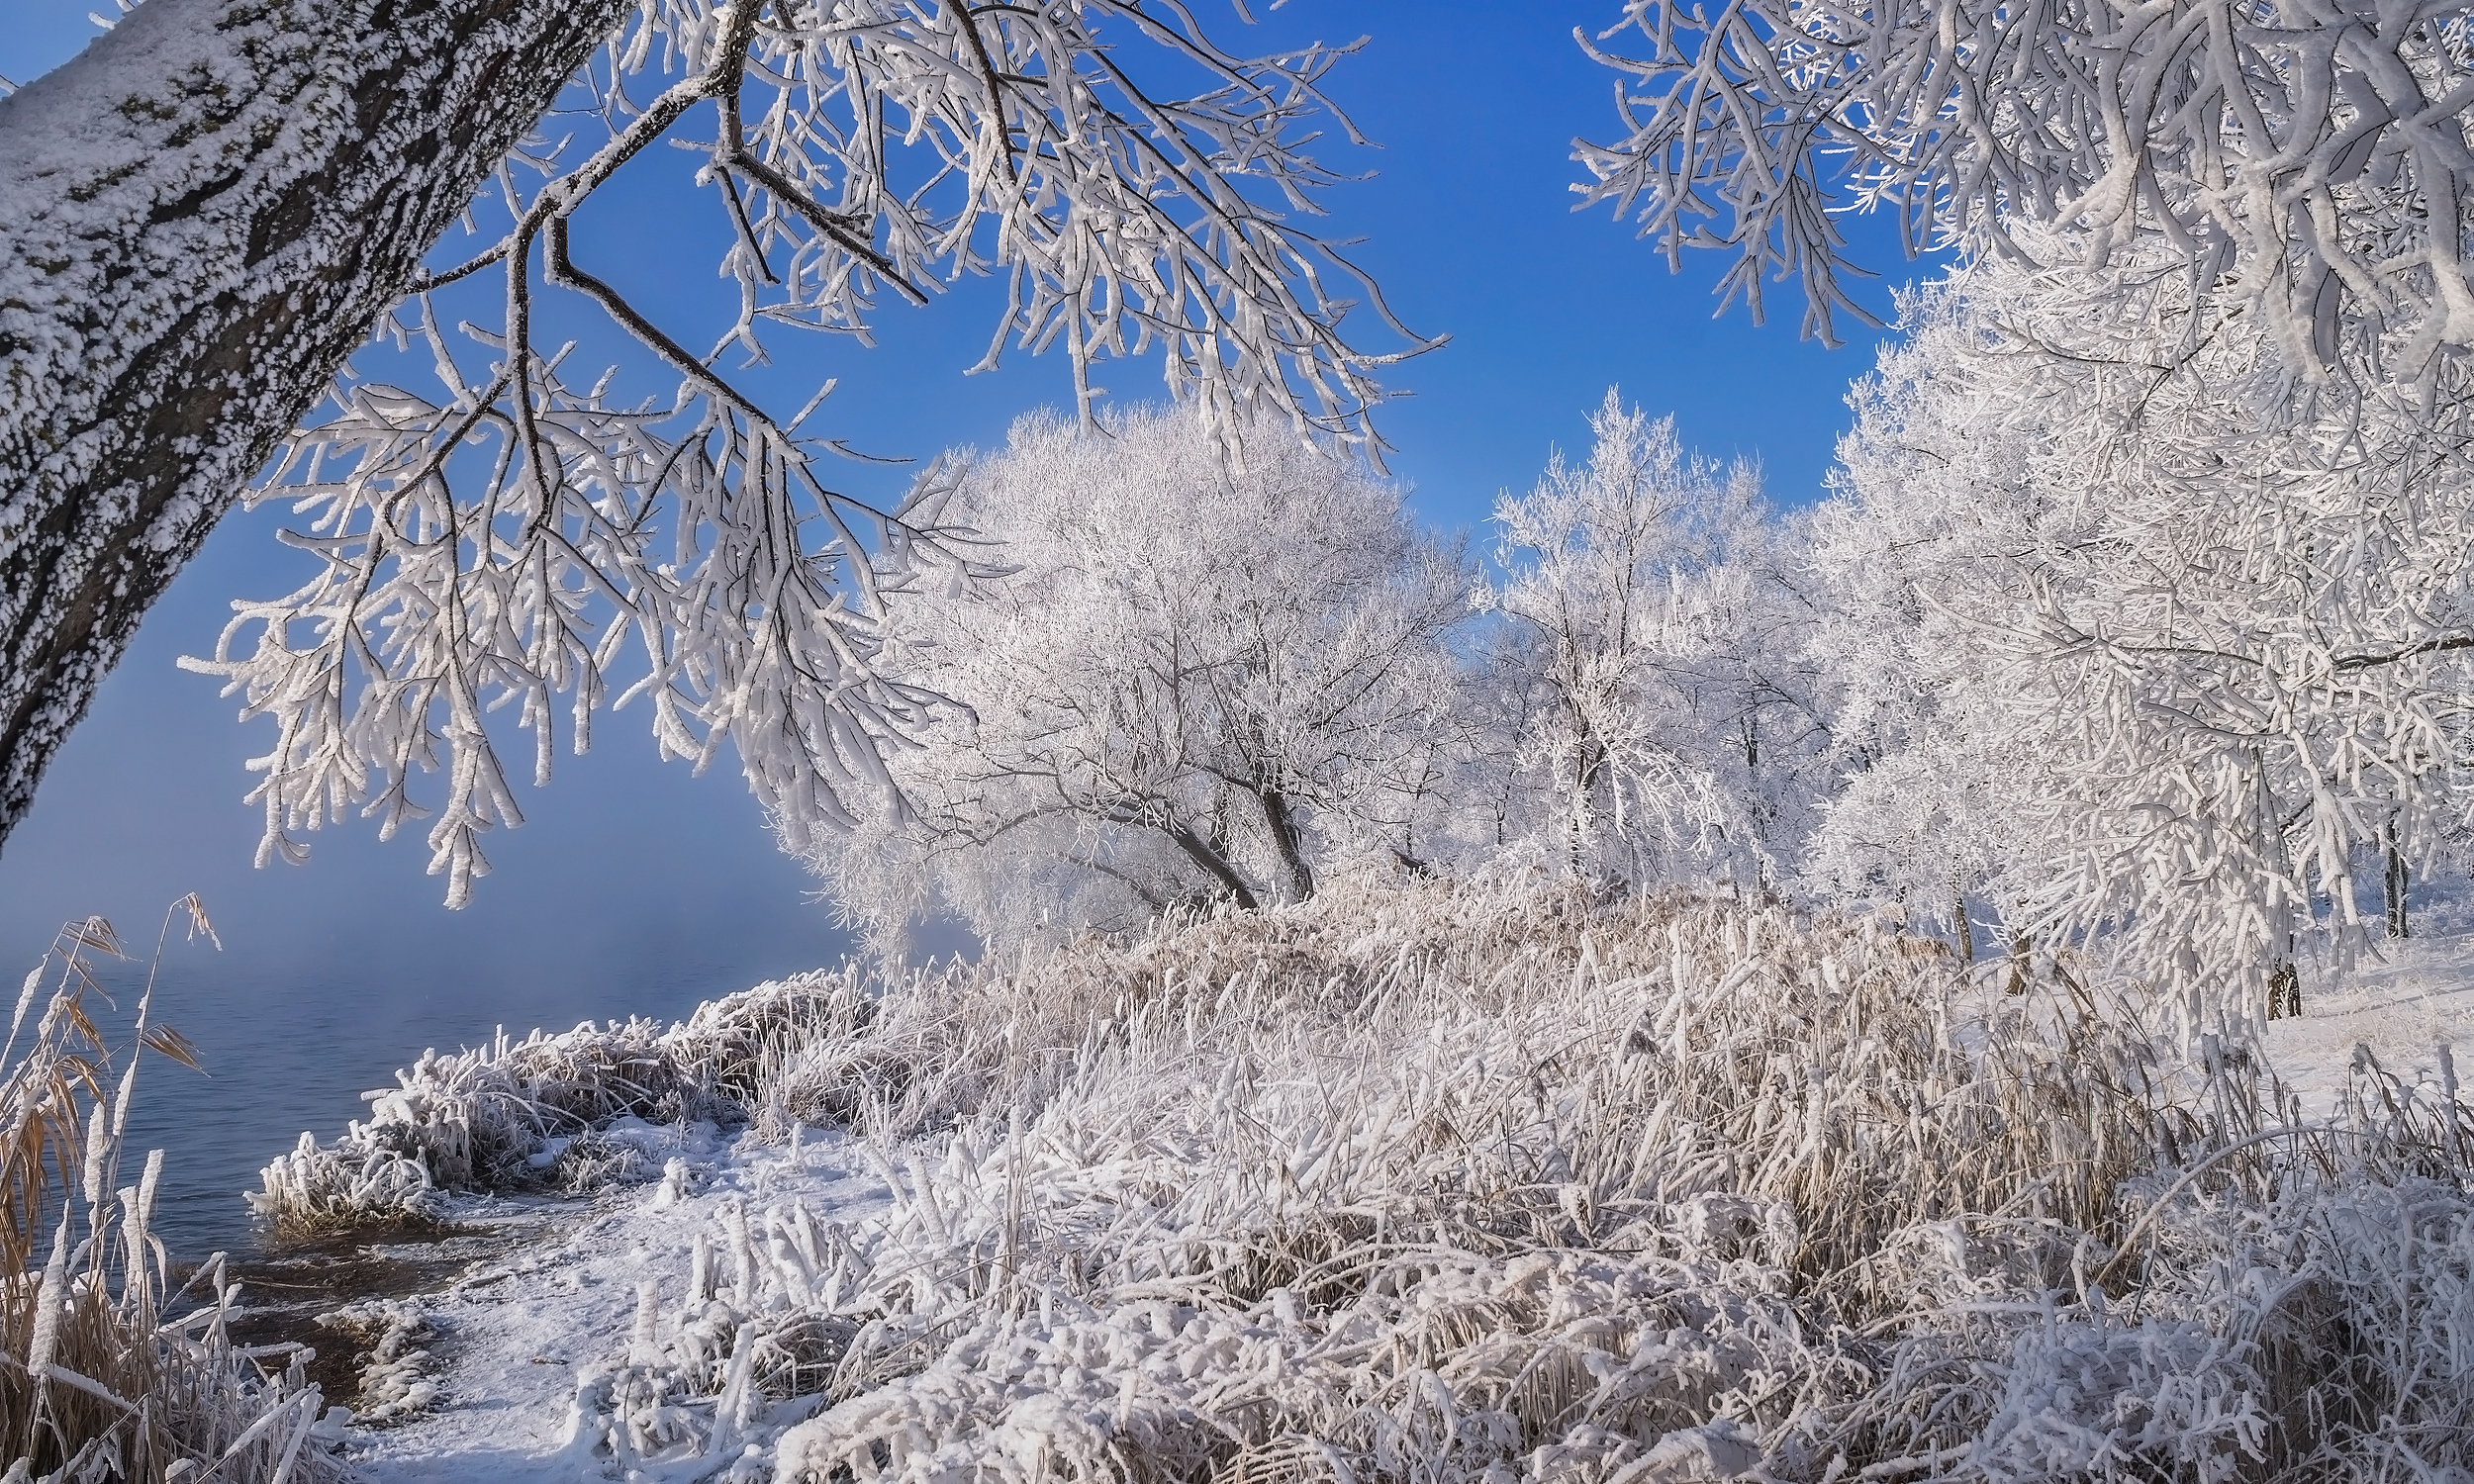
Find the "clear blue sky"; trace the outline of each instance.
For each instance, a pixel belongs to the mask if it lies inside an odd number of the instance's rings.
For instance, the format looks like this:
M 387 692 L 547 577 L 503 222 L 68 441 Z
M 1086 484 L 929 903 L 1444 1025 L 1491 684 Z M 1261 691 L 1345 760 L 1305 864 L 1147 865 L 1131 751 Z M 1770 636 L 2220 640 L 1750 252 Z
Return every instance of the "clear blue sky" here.
M 839 953 L 824 911 L 804 901 L 809 879 L 776 852 L 731 765 L 699 779 L 660 763 L 631 712 L 606 721 L 594 756 L 563 760 L 549 789 L 521 795 L 530 823 L 487 842 L 496 869 L 467 912 L 447 914 L 416 834 L 382 847 L 362 820 L 321 833 L 308 867 L 250 870 L 258 829 L 241 765 L 271 724 L 242 728 L 211 680 L 175 670 L 176 655 L 207 651 L 233 598 L 284 592 L 298 570 L 269 536 L 279 513 L 230 518 L 151 615 L 0 858 L 0 965 L 31 965 L 60 918 L 100 910 L 134 929 L 189 888 L 203 893 L 229 945 L 200 981 L 332 994 L 390 1025 L 560 1021 L 582 1013 L 663 1008 Z M 1500 488 L 1527 488 L 1552 447 L 1584 444 L 1581 417 L 1611 383 L 1654 411 L 1676 413 L 1685 441 L 1717 455 L 1759 455 L 1781 502 L 1813 498 L 1844 420 L 1843 389 L 1871 363 L 1870 339 L 1850 324 L 1851 346 L 1831 353 L 1797 338 L 1793 306 L 1760 328 L 1739 310 L 1713 321 L 1712 261 L 1675 276 L 1622 225 L 1570 212 L 1570 138 L 1612 133 L 1612 77 L 1583 59 L 1570 32 L 1619 15 L 1613 0 L 1548 6 L 1400 0 L 1294 0 L 1265 19 L 1272 37 L 1375 38 L 1339 74 L 1335 90 L 1382 149 L 1328 156 L 1375 178 L 1331 193 L 1329 235 L 1366 237 L 1358 251 L 1408 324 L 1453 343 L 1397 369 L 1383 425 L 1424 516 L 1439 526 L 1475 526 Z M 952 443 L 997 441 L 1015 414 L 1071 395 L 1063 359 L 1015 357 L 999 375 L 964 379 L 991 327 L 989 294 L 967 289 L 921 311 L 888 308 L 877 351 L 813 338 L 782 342 L 785 381 L 840 376 L 833 430 L 874 451 L 925 455 Z M 701 204 L 578 250 L 694 301 L 713 292 L 712 254 L 693 242 L 710 214 Z M 13 0 L 0 39 L 0 72 L 24 82 L 72 55 L 91 34 L 90 0 Z M 693 160 L 653 150 L 629 169 L 678 194 Z M 1149 395 L 1155 364 L 1111 366 L 1100 379 L 1121 395 Z M 1878 230 L 1858 230 L 1876 265 L 1898 280 L 1913 274 Z M 1234 50 L 1250 44 L 1224 4 L 1196 2 Z M 888 493 L 903 476 L 853 469 L 855 490 Z

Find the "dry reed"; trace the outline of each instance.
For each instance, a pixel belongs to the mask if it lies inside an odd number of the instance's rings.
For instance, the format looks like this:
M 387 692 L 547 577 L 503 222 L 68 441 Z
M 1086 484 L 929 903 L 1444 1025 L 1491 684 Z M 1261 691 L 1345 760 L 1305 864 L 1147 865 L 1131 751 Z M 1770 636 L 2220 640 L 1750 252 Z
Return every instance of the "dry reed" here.
M 648 1044 L 751 1119 L 847 1125 L 881 1158 L 896 1206 L 883 1227 L 852 1233 L 797 1203 L 727 1206 L 689 1269 L 645 1284 L 633 1337 L 578 1397 L 578 1454 L 619 1470 L 712 1479 L 1619 1480 L 2435 1478 L 2474 1464 L 2474 1214 L 2465 1157 L 2474 1117 L 2364 1065 L 2336 1119 L 2301 1126 L 2283 1089 L 2222 1045 L 2187 1063 L 2065 962 L 2021 996 L 1971 981 L 1947 954 L 1871 922 L 1673 894 L 1610 901 L 1536 883 L 1339 882 L 1304 907 L 1169 923 L 1141 942 L 917 976 L 869 998 L 848 974 L 732 997 L 706 1030 L 578 1033 L 528 1066 L 553 1082 Z M 513 1055 L 497 1049 L 413 1080 L 467 1089 Z M 727 1038 L 727 1078 L 703 1058 Z
M 48 958 L 26 977 L 0 1058 L 0 1446 L 7 1449 L 6 1484 L 250 1480 L 281 1484 L 340 1478 L 338 1466 L 311 1440 L 321 1398 L 300 1372 L 307 1355 L 289 1348 L 263 1354 L 234 1345 L 226 1330 L 238 1289 L 227 1282 L 220 1253 L 177 1289 L 170 1287 L 166 1249 L 149 1227 L 164 1165 L 160 1151 L 150 1153 L 135 1184 L 118 1184 L 141 1054 L 147 1049 L 195 1067 L 194 1048 L 151 1016 L 161 940 L 135 1009 L 132 1049 L 119 1067 L 89 1011 L 105 995 L 93 973 L 98 958 L 127 956 L 108 921 L 92 918 L 64 926 Z M 184 914 L 193 933 L 213 933 L 194 894 L 173 905 L 165 924 Z

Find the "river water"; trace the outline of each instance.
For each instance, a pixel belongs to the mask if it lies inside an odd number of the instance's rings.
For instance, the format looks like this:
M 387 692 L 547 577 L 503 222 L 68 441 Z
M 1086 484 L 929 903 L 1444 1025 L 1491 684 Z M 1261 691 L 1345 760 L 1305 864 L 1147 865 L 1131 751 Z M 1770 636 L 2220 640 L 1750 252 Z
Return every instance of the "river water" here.
M 187 1034 L 201 1053 L 203 1074 L 150 1055 L 143 1065 L 124 1178 L 145 1148 L 163 1148 L 167 1157 L 157 1227 L 176 1254 L 198 1258 L 213 1251 L 250 1252 L 258 1241 L 241 1193 L 257 1184 L 257 1170 L 307 1130 L 329 1139 L 365 1108 L 360 1093 L 393 1083 L 393 1071 L 428 1048 L 449 1051 L 486 1042 L 500 1023 L 514 1033 L 628 1014 L 683 1019 L 701 1000 L 808 966 L 802 957 L 757 945 L 680 945 L 676 953 L 653 950 L 586 965 L 548 966 L 519 980 L 503 965 L 456 963 L 456 955 L 403 943 L 355 962 L 254 964 L 235 951 L 171 950 L 156 1009 L 163 1021 Z M 107 971 L 106 979 L 125 989 L 143 974 L 135 964 Z
M 657 758 L 634 710 L 607 718 L 591 755 L 561 758 L 549 788 L 517 787 L 526 824 L 484 838 L 494 868 L 464 911 L 446 912 L 416 822 L 390 843 L 354 815 L 312 835 L 308 865 L 251 868 L 261 819 L 240 797 L 253 781 L 244 762 L 270 740 L 269 722 L 238 725 L 213 680 L 177 671 L 175 656 L 209 651 L 233 594 L 271 591 L 281 575 L 255 572 L 266 522 L 233 516 L 155 609 L 42 782 L 34 807 L 0 848 L 0 983 L 13 990 L 66 919 L 106 915 L 137 957 L 100 972 L 127 1013 L 168 905 L 188 891 L 201 895 L 224 947 L 170 935 L 155 1013 L 197 1044 L 206 1075 L 150 1056 L 141 1075 L 134 1142 L 168 1154 L 158 1221 L 177 1258 L 253 1242 L 242 1190 L 306 1129 L 330 1138 L 423 1050 L 485 1044 L 500 1024 L 514 1033 L 635 1014 L 680 1019 L 701 1000 L 842 959 L 849 941 L 812 897 L 814 879 L 779 851 L 727 756 L 701 778 Z

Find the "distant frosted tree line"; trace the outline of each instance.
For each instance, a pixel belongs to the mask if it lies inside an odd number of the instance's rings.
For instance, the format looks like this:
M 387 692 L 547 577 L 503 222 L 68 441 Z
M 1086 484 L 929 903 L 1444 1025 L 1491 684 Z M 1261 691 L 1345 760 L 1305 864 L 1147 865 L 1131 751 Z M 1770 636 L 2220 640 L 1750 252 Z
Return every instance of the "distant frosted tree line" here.
M 1250 432 L 1235 464 L 1198 417 L 1165 410 L 1023 421 L 1005 448 L 950 462 L 939 518 L 980 533 L 986 574 L 910 603 L 889 672 L 949 703 L 889 758 L 890 801 L 853 839 L 810 854 L 852 915 L 886 936 L 926 910 L 956 911 L 992 941 L 1131 927 L 1177 905 L 1294 902 L 1333 870 L 1552 872 L 1626 890 L 1676 882 L 1890 910 L 1972 955 L 2068 946 L 2135 966 L 2192 1015 L 2261 1011 L 2299 954 L 2349 932 L 2405 934 L 2408 885 L 2448 865 L 2468 829 L 2474 472 L 2462 467 L 2462 404 L 2327 387 L 2299 400 L 2268 336 L 2236 320 L 2162 354 L 2193 311 L 2186 278 L 2119 260 L 2108 280 L 1982 259 L 1910 299 L 1907 335 L 1857 388 L 1831 498 L 1807 510 L 1766 510 L 1758 469 L 1693 457 L 1673 426 L 1607 395 L 1586 460 L 1553 459 L 1532 492 L 1499 500 L 1485 556 L 1411 527 L 1396 487 L 1277 433 Z
M 297 501 L 321 572 L 290 596 L 246 605 L 206 667 L 278 724 L 258 789 L 270 859 L 348 810 L 425 827 L 452 902 L 487 869 L 480 838 L 521 818 L 489 715 L 529 731 L 536 783 L 605 707 L 640 700 L 665 751 L 704 764 L 730 750 L 793 848 L 825 860 L 873 840 L 866 912 L 885 919 L 938 895 L 996 931 L 1027 926 L 1015 850 L 1073 875 L 1050 919 L 1097 925 L 1188 900 L 1294 900 L 1349 852 L 1426 872 L 1510 856 L 1610 882 L 1701 877 L 1997 922 L 2013 943 L 2116 943 L 2192 1005 L 2257 1002 L 2311 931 L 2401 914 L 2406 883 L 2444 858 L 2461 825 L 2464 353 L 2474 342 L 2474 46 L 2459 5 L 1747 1 L 1715 11 L 1633 0 L 1577 41 L 1625 81 L 1610 142 L 1577 141 L 1583 200 L 1629 218 L 1672 261 L 1689 245 L 1734 254 L 1723 288 L 1760 311 L 1764 280 L 1793 282 L 1814 335 L 1854 312 L 1836 208 L 1877 209 L 1965 266 L 1905 304 L 1907 337 L 1864 384 L 1831 503 L 1764 519 L 1754 474 L 1693 460 L 1670 427 L 1609 401 L 1590 456 L 1501 506 L 1488 566 L 1407 530 L 1374 472 L 1379 372 L 1431 343 L 1391 323 L 1380 353 L 1356 337 L 1381 297 L 1305 226 L 1337 173 L 1307 151 L 1336 113 L 1321 84 L 1350 46 L 1230 52 L 1181 8 L 1108 0 L 1055 6 L 451 3 L 409 13 L 361 0 L 157 0 L 78 60 L 0 105 L 0 834 L 157 592 L 238 500 Z M 852 501 L 821 474 L 812 416 L 751 399 L 726 367 L 797 327 L 863 336 L 883 297 L 920 302 L 964 272 L 1009 286 L 992 343 L 1068 352 L 1079 427 L 1028 425 L 1005 452 L 933 472 L 896 509 Z M 657 324 L 613 283 L 583 209 L 623 167 L 682 148 L 722 232 L 736 310 L 712 325 Z M 544 339 L 535 303 L 552 292 L 603 317 L 677 384 L 648 401 Z M 1098 412 L 1090 366 L 1152 351 L 1189 416 Z M 371 321 L 428 371 L 402 387 L 344 368 Z M 1136 520 L 1143 486 L 1192 493 L 1213 517 Z M 1082 699 L 1101 677 L 1140 707 Z M 428 255 L 459 219 L 471 252 Z

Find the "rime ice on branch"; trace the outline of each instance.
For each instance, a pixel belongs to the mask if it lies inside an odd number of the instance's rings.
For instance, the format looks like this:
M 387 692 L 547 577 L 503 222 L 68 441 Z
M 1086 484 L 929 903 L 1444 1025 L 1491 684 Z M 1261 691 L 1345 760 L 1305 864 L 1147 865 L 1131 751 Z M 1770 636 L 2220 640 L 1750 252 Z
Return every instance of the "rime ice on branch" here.
M 889 594 L 937 557 L 938 534 L 845 500 L 810 474 L 799 417 L 759 405 L 714 364 L 782 325 L 861 333 L 881 292 L 922 304 L 943 277 L 998 272 L 1011 291 L 989 360 L 1010 334 L 1033 351 L 1063 341 L 1086 409 L 1093 360 L 1160 351 L 1172 391 L 1199 400 L 1221 423 L 1269 412 L 1299 435 L 1369 445 L 1377 364 L 1341 336 L 1354 270 L 1292 223 L 1336 177 L 1303 152 L 1337 47 L 1246 59 L 1217 47 L 1183 14 L 1112 0 L 1034 10 L 894 3 L 585 6 L 538 18 L 507 0 L 415 19 L 157 5 L 0 112 L 10 142 L 6 366 L 13 410 L 0 424 L 0 472 L 42 471 L 0 513 L 14 680 L 1 684 L 0 828 L 22 811 L 44 762 L 149 601 L 392 301 L 415 292 L 394 333 L 427 343 L 439 377 L 431 395 L 346 378 L 255 497 L 306 498 L 323 576 L 279 602 L 247 605 L 208 665 L 281 725 L 262 788 L 267 854 L 298 855 L 294 834 L 358 805 L 394 825 L 433 810 L 432 859 L 458 901 L 483 870 L 478 834 L 519 818 L 481 713 L 515 700 L 546 775 L 553 696 L 574 701 L 579 746 L 609 667 L 637 645 L 663 747 L 704 760 L 733 743 L 757 791 L 794 834 L 845 824 L 880 801 L 879 745 L 917 726 L 929 700 L 887 686 L 871 667 Z M 731 238 L 722 267 L 740 289 L 736 318 L 709 347 L 627 302 L 578 209 L 653 143 L 684 144 Z M 668 407 L 614 404 L 607 379 L 577 387 L 533 338 L 535 295 L 552 290 L 600 310 L 679 381 Z M 495 326 L 451 337 L 431 316 L 429 292 L 463 279 L 505 285 Z M 505 211 L 494 242 L 456 265 L 419 268 L 446 223 Z M 443 804 L 413 801 L 406 778 L 444 761 Z M 526 134 L 565 85 L 559 144 Z M 1153 68 L 1200 91 L 1173 97 L 1145 80 Z M 495 204 L 471 194 L 495 167 Z
M 0 102 L 0 835 L 25 812 L 45 765 L 157 596 L 302 412 L 412 278 L 423 254 L 620 15 L 616 0 L 453 0 L 408 9 L 369 0 L 176 0 L 142 8 L 72 62 Z
M 2157 0 L 2153 3 L 1897 0 L 1863 7 L 1823 0 L 1758 0 L 1708 9 L 1671 0 L 1627 0 L 1622 20 L 1584 47 L 1623 74 L 1623 139 L 1576 150 L 1593 179 L 1582 198 L 1632 216 L 1673 262 L 1686 245 L 1722 247 L 1739 257 L 1722 288 L 1760 308 L 1762 274 L 1799 278 L 1807 300 L 1806 332 L 1831 337 L 1834 313 L 1856 308 L 1842 286 L 1845 240 L 1830 218 L 1824 168 L 1843 174 L 1859 205 L 1893 211 L 1910 251 L 1941 240 L 2014 253 L 2013 223 L 2083 228 L 2066 246 L 2092 266 L 2141 234 L 2163 237 L 2227 303 L 2257 305 L 2291 365 L 2327 364 L 2335 357 L 2341 321 L 2379 318 L 2401 332 L 2398 364 L 2419 375 L 2438 348 L 2474 345 L 2474 272 L 2465 244 L 2474 220 L 2474 159 L 2463 119 L 2474 90 L 2474 56 L 2463 0 L 2315 4 L 2245 0 Z

